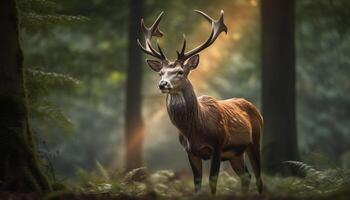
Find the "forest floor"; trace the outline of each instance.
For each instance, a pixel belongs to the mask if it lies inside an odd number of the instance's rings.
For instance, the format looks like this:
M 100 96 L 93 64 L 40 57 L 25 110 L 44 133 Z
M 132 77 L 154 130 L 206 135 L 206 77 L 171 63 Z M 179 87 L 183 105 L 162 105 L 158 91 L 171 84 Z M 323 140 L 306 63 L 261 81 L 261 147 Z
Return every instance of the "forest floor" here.
M 198 195 L 196 196 L 192 195 L 180 197 L 176 197 L 168 198 L 160 197 L 155 194 L 148 194 L 140 196 L 117 195 L 109 194 L 64 194 L 58 195 L 54 197 L 47 196 L 34 193 L 0 193 L 0 200 L 36 200 L 40 199 L 69 200 L 148 200 L 163 199 L 176 200 L 180 199 L 193 200 L 204 200 L 208 199 L 219 200 L 291 200 L 296 199 L 291 197 L 269 197 L 262 195 L 248 195 L 244 196 L 230 195 L 219 195 L 215 196 L 209 195 Z
M 303 178 L 293 177 L 263 176 L 266 188 L 262 195 L 258 195 L 255 185 L 255 180 L 251 180 L 251 187 L 248 193 L 242 193 L 239 179 L 234 175 L 230 174 L 223 170 L 220 174 L 217 187 L 217 196 L 210 195 L 209 186 L 207 182 L 207 177 L 203 177 L 203 182 L 202 191 L 198 194 L 194 193 L 191 175 L 181 173 L 177 173 L 170 170 L 162 170 L 150 173 L 144 168 L 136 169 L 126 174 L 115 172 L 108 172 L 98 162 L 95 172 L 88 172 L 81 170 L 77 173 L 79 180 L 75 182 L 67 183 L 56 183 L 54 186 L 56 191 L 43 195 L 32 193 L 0 193 L 0 200 L 34 200 L 39 199 L 52 200 L 56 199 L 63 200 L 79 200 L 83 199 L 92 200 L 151 200 L 156 199 L 163 200 L 207 200 L 211 199 L 220 200 L 227 200 L 231 199 L 236 200 L 305 200 L 346 200 L 350 199 L 350 169 L 333 169 L 317 170 L 313 167 L 303 163 L 297 162 L 292 163 L 305 175 Z

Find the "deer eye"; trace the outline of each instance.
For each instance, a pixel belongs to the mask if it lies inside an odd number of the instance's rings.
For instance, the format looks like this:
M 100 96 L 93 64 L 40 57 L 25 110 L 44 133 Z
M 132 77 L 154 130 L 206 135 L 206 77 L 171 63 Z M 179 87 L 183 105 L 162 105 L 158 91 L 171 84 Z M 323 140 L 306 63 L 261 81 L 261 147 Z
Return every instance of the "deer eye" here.
M 177 74 L 179 75 L 183 75 L 185 73 L 182 71 L 178 71 Z
M 158 73 L 160 77 L 161 76 L 165 73 L 163 72 L 160 72 Z

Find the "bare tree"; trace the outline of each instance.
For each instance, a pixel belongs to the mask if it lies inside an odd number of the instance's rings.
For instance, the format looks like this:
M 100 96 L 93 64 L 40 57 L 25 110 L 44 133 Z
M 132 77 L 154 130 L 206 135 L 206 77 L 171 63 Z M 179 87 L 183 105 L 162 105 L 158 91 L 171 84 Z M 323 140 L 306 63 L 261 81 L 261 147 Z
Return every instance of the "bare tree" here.
M 298 151 L 296 125 L 296 116 L 295 61 L 295 38 L 294 34 L 295 28 L 295 4 L 294 0 L 261 0 L 261 7 L 262 31 L 262 85 L 263 113 L 265 121 L 264 138 L 264 165 L 267 172 L 274 173 L 289 174 L 288 168 L 283 167 L 282 162 L 288 160 L 298 160 L 299 156 Z
M 126 170 L 130 170 L 136 168 L 141 167 L 143 162 L 142 155 L 143 146 L 144 130 L 144 126 L 142 118 L 142 97 L 141 93 L 142 87 L 142 65 L 142 57 L 141 52 L 137 45 L 137 38 L 140 38 L 141 31 L 139 22 L 140 22 L 143 11 L 143 0 L 129 0 L 129 36 L 128 59 L 127 77 L 126 98 L 126 113 L 125 119 L 126 127 L 125 131 L 126 147 L 126 153 L 125 157 L 126 165 Z

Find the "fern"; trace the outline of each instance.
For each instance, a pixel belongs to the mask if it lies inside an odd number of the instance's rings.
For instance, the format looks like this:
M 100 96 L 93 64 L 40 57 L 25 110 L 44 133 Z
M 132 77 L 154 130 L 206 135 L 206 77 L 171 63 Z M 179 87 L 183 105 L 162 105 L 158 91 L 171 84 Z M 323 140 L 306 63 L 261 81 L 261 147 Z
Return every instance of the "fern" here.
M 27 80 L 28 78 L 32 78 L 39 82 L 44 82 L 50 85 L 66 85 L 70 86 L 79 84 L 79 80 L 76 79 L 68 75 L 51 72 L 46 72 L 41 70 L 29 69 L 28 69 L 25 70 Z
M 74 131 L 74 125 L 70 119 L 66 117 L 66 116 L 57 105 L 49 101 L 44 101 L 37 103 L 33 103 L 33 102 L 29 105 L 29 109 L 30 115 L 33 120 L 37 120 L 40 122 L 36 125 L 45 130 L 45 132 L 50 132 L 50 130 L 54 127 L 58 128 L 62 132 L 67 134 L 75 132 Z
M 96 160 L 95 163 L 96 161 L 96 166 L 97 170 L 102 177 L 107 180 L 111 179 L 110 178 L 110 176 L 108 172 L 101 164 L 101 163 Z
M 40 70 L 26 69 L 25 72 L 25 83 L 27 91 L 28 97 L 30 103 L 34 103 L 41 100 L 45 97 L 47 97 L 53 92 L 64 89 L 66 91 L 70 91 L 74 90 L 77 85 L 80 84 L 78 80 L 70 76 L 63 74 L 56 73 L 50 72 L 45 72 Z
M 88 20 L 88 18 L 81 16 L 76 16 L 57 14 L 57 13 L 60 8 L 59 4 L 55 2 L 46 0 L 21 0 L 17 3 L 21 12 L 19 13 L 20 21 L 20 27 L 29 30 L 37 31 L 40 30 L 46 30 L 53 27 L 60 26 L 70 26 L 79 23 L 84 22 Z
M 311 176 L 321 178 L 323 178 L 322 173 L 314 168 L 312 166 L 299 161 L 284 161 L 283 163 L 291 165 L 295 167 L 301 172 L 307 175 L 307 176 Z
M 29 113 L 32 119 L 38 122 L 37 126 L 46 132 L 50 132 L 51 128 L 54 127 L 60 130 L 65 133 L 70 133 L 74 132 L 74 124 L 68 119 L 57 105 L 53 103 L 50 99 L 52 92 L 56 92 L 60 89 L 73 90 L 78 83 L 79 85 L 79 81 L 67 75 L 49 72 L 40 71 L 40 70 L 27 69 L 25 72 L 25 83 L 27 92 L 28 104 Z
M 57 128 L 60 132 L 71 133 L 74 131 L 74 125 L 64 114 L 60 108 L 50 100 L 52 93 L 64 89 L 67 91 L 74 89 L 77 84 L 79 84 L 79 81 L 67 75 L 33 69 L 27 69 L 25 72 L 25 83 L 27 94 L 29 111 L 32 121 L 36 126 L 35 128 L 38 128 L 42 130 L 46 133 L 53 132 L 52 128 Z M 56 14 L 60 7 L 56 2 L 48 0 L 20 0 L 18 1 L 20 20 L 20 27 L 35 31 L 52 27 L 66 25 L 70 25 L 87 20 L 87 18 L 80 16 L 73 16 Z
M 32 12 L 23 12 L 25 13 L 21 13 L 20 17 L 21 21 L 20 26 L 27 29 L 31 30 L 46 29 L 52 27 L 59 26 L 57 25 L 64 26 L 69 26 L 77 23 L 84 22 L 88 20 L 88 18 L 81 16 L 60 15 L 54 14 L 39 14 Z
M 44 13 L 49 11 L 53 12 L 58 10 L 60 7 L 56 2 L 45 0 L 18 0 L 18 5 L 19 9 L 23 12 L 30 12 L 34 11 Z
M 287 161 L 283 163 L 292 165 L 296 167 L 302 172 L 306 174 L 306 177 L 298 181 L 294 186 L 295 188 L 288 189 L 295 195 L 314 196 L 330 194 L 338 191 L 348 185 L 350 185 L 350 171 L 347 169 L 339 169 L 317 170 L 313 167 L 309 165 L 299 161 Z

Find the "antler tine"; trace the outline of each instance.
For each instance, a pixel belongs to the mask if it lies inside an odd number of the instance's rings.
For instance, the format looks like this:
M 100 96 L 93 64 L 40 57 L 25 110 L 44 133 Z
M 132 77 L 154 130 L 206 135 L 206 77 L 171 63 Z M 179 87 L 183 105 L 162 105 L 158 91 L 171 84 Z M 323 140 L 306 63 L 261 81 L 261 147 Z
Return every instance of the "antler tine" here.
M 163 33 L 160 31 L 159 26 L 160 21 L 164 13 L 164 11 L 162 11 L 157 18 L 150 28 L 152 35 L 152 36 L 161 37 L 163 36 Z
M 146 27 L 144 23 L 144 19 L 142 17 L 141 20 L 141 25 L 142 31 L 143 33 L 147 33 L 148 32 L 148 28 Z
M 176 50 L 177 54 L 178 59 L 182 57 L 183 56 L 184 56 L 186 45 L 186 37 L 184 33 L 183 36 L 183 44 L 180 54 L 178 50 L 177 52 Z
M 161 48 L 159 44 L 159 40 L 157 40 L 157 46 L 158 50 L 162 57 L 162 58 L 166 60 L 167 59 Z
M 218 34 L 215 34 L 212 42 L 214 42 L 221 32 L 225 32 L 226 35 L 228 30 L 227 27 L 224 23 L 224 12 L 225 11 L 221 10 L 219 19 L 216 21 L 214 21 L 214 28 L 217 33 Z
M 196 10 L 195 8 L 194 12 L 196 12 L 203 16 L 203 18 L 204 16 L 206 20 L 207 19 L 210 23 L 214 21 L 212 18 L 205 13 L 199 10 Z
M 222 10 L 221 10 L 219 19 L 217 20 L 212 19 L 212 18 L 205 13 L 201 11 L 197 10 L 193 10 L 203 16 L 207 21 L 211 23 L 212 30 L 210 35 L 208 39 L 203 43 L 192 50 L 188 52 L 185 53 L 181 52 L 181 54 L 178 54 L 178 60 L 182 61 L 183 62 L 192 56 L 198 53 L 208 47 L 215 42 L 215 41 L 220 34 L 221 32 L 225 32 L 227 35 L 227 28 L 225 24 L 224 23 L 224 18 L 223 20 L 224 15 L 224 11 Z
M 154 56 L 155 56 L 151 50 L 150 52 L 150 48 L 149 50 L 147 43 L 145 48 L 141 43 L 139 39 L 137 39 L 137 42 L 140 47 L 142 51 L 149 55 Z
M 144 35 L 145 45 L 144 47 L 139 40 L 138 38 L 137 40 L 138 44 L 145 53 L 152 56 L 157 58 L 161 60 L 165 60 L 167 59 L 160 47 L 158 41 L 157 42 L 158 51 L 157 51 L 152 47 L 151 40 L 153 36 L 158 37 L 162 37 L 163 35 L 162 31 L 160 31 L 159 26 L 160 21 L 164 13 L 165 12 L 161 12 L 155 21 L 149 28 L 144 24 L 144 20 L 142 18 L 141 21 L 141 27 Z

